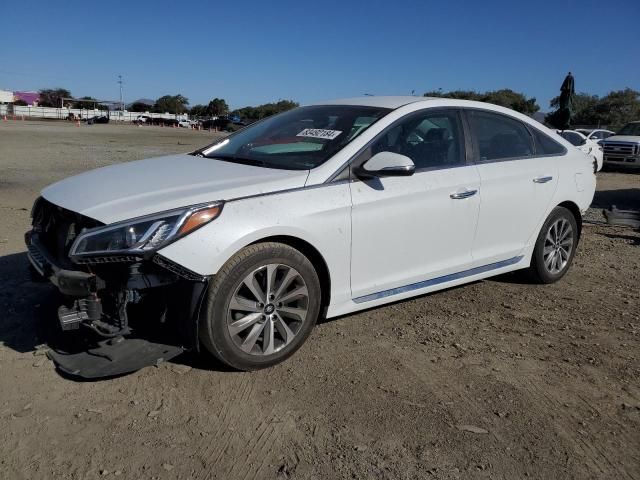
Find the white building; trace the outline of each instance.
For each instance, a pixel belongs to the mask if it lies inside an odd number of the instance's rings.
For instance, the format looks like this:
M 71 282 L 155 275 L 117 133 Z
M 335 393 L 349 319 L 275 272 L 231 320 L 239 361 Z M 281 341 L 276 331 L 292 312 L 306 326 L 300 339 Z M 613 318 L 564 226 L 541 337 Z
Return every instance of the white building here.
M 0 89 L 0 104 L 5 103 L 11 103 L 15 100 L 14 99 L 13 91 L 9 91 L 3 90 Z

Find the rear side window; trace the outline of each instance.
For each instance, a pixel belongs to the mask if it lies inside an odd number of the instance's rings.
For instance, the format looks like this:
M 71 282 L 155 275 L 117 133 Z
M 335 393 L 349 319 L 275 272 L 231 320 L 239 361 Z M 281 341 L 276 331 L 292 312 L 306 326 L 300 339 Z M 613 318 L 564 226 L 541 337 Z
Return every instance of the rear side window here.
M 534 128 L 531 128 L 535 143 L 535 147 L 536 155 L 560 155 L 565 153 L 565 148 L 549 136 L 538 130 Z
M 483 162 L 512 158 L 518 158 L 532 156 L 534 151 L 531 135 L 524 124 L 507 116 L 483 111 L 469 110 L 468 115 L 470 126 L 478 142 L 479 160 Z
M 585 141 L 585 139 L 577 133 L 575 132 L 567 131 L 559 132 L 559 134 L 573 145 L 575 146 L 579 146 L 584 145 Z

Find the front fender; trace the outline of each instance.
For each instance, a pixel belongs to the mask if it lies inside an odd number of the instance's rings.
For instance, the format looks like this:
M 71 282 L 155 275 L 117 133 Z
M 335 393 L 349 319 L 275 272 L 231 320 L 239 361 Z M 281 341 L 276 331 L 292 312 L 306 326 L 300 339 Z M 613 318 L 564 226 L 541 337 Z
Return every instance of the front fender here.
M 351 224 L 350 220 L 351 200 L 348 182 L 330 184 L 274 194 L 264 195 L 227 202 L 219 218 L 159 251 L 161 255 L 198 274 L 207 276 L 216 274 L 227 261 L 243 248 L 251 244 L 270 237 L 279 236 L 293 237 L 312 245 L 324 259 L 331 276 L 331 298 L 338 300 L 343 296 L 350 297 Z

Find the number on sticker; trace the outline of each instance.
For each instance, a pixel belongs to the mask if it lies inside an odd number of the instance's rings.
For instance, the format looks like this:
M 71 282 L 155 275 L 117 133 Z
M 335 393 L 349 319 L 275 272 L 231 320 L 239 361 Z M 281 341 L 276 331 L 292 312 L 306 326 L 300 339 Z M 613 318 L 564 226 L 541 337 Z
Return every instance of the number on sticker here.
M 308 128 L 303 130 L 296 135 L 299 137 L 305 137 L 332 140 L 334 139 L 342 133 L 342 131 L 323 129 L 314 129 Z

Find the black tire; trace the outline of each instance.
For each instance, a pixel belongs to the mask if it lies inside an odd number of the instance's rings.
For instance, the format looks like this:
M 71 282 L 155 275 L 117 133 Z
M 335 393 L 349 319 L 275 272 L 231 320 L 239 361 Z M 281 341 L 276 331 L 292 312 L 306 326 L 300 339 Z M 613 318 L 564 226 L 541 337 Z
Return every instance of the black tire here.
M 534 282 L 544 284 L 550 284 L 559 281 L 568 271 L 576 252 L 580 233 L 578 229 L 577 221 L 571 211 L 563 207 L 558 206 L 554 208 L 545 222 L 537 238 L 528 272 L 529 276 Z M 554 243 L 549 241 L 554 237 L 553 227 L 567 224 L 571 227 L 571 247 L 565 258 L 566 250 L 558 250 L 558 248 L 566 248 L 566 245 L 560 245 L 561 242 Z M 545 248 L 552 250 L 545 259 Z M 562 263 L 561 269 L 559 263 L 554 263 L 555 259 Z M 549 267 L 549 261 L 550 259 L 553 268 Z M 558 258 L 554 255 L 560 255 Z
M 307 257 L 297 250 L 285 244 L 273 242 L 265 242 L 246 247 L 227 262 L 216 275 L 208 290 L 203 312 L 200 318 L 199 333 L 201 341 L 206 350 L 222 362 L 236 369 L 245 371 L 266 368 L 283 361 L 292 355 L 304 342 L 310 334 L 318 318 L 321 307 L 321 285 L 316 271 Z M 296 281 L 300 281 L 308 293 L 305 300 L 306 316 L 302 322 L 294 321 L 298 329 L 287 344 L 284 336 L 274 327 L 275 323 L 270 324 L 276 338 L 280 343 L 279 350 L 269 354 L 243 351 L 237 342 L 242 339 L 238 336 L 232 336 L 228 324 L 230 303 L 243 284 L 245 278 L 268 265 L 279 265 L 281 269 L 292 268 L 298 276 Z M 259 338 L 264 348 L 264 330 Z M 266 322 L 270 322 L 273 317 L 266 315 Z M 259 324 L 265 323 L 265 314 L 262 318 Z M 270 304 L 259 304 L 266 308 Z M 257 341 L 254 348 L 259 347 Z M 246 294 L 242 297 L 249 298 Z M 252 329 L 257 327 L 252 324 Z

